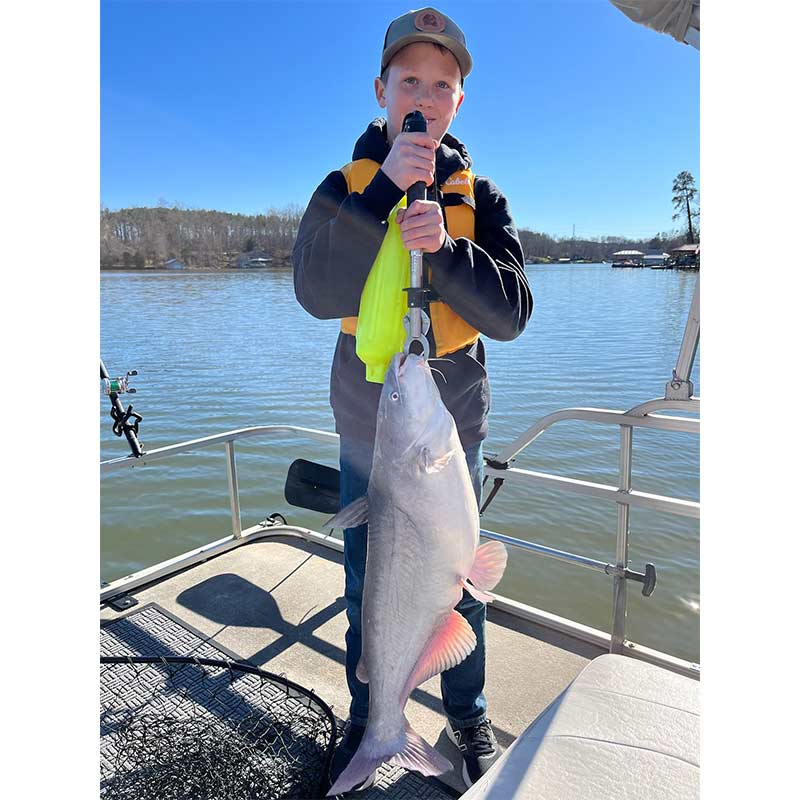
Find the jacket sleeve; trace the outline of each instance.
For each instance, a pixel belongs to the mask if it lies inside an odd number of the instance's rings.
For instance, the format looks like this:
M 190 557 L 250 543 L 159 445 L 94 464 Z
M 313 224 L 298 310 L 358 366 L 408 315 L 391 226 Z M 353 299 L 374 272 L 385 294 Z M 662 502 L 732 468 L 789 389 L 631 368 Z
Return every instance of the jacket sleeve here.
M 331 172 L 315 191 L 301 220 L 292 256 L 296 297 L 305 310 L 317 318 L 328 319 L 357 315 L 363 288 L 386 231 L 386 219 L 404 193 L 379 169 L 363 193 L 349 193 L 345 176 L 339 171 Z
M 454 240 L 448 235 L 442 248 L 436 253 L 425 255 L 431 266 L 431 283 L 441 298 L 468 323 L 489 338 L 506 341 L 514 339 L 524 330 L 533 310 L 533 297 L 524 269 L 524 257 L 518 235 L 505 198 L 494 183 L 487 178 L 475 176 L 475 242 L 463 237 Z

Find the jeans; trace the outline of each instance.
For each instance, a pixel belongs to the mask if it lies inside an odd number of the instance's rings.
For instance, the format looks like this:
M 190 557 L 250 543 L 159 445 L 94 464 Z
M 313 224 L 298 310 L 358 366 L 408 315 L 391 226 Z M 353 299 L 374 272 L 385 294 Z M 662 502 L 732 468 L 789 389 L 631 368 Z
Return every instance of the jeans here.
M 469 623 L 475 632 L 477 643 L 472 653 L 460 664 L 441 674 L 441 687 L 444 710 L 453 728 L 460 729 L 472 726 L 486 719 L 486 699 L 483 693 L 485 678 L 485 628 L 486 606 L 464 590 L 456 609 Z M 353 724 L 366 725 L 369 711 L 369 685 L 358 680 L 355 674 L 362 647 L 361 608 L 367 549 L 367 525 L 344 530 L 345 600 L 349 626 L 346 636 L 346 677 L 351 696 L 350 719 Z M 340 442 L 340 483 L 342 507 L 366 494 L 374 449 L 371 443 L 342 438 Z M 482 442 L 465 449 L 466 458 L 476 497 L 480 505 L 483 474 Z

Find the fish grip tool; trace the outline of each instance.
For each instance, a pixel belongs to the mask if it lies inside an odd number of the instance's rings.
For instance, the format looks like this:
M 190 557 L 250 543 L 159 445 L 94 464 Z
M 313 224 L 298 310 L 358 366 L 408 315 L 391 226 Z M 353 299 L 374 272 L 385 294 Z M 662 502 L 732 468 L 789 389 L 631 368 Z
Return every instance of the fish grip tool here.
M 275 674 L 263 671 L 244 662 L 216 659 L 154 655 L 150 656 L 108 656 L 100 658 L 101 696 L 101 800 L 270 800 L 320 798 L 327 789 L 329 767 L 337 732 L 335 718 L 329 706 L 311 690 Z
M 430 326 L 430 318 L 425 311 L 430 299 L 430 290 L 424 287 L 422 249 L 414 249 L 410 255 L 410 287 L 404 289 L 408 297 L 408 312 L 402 321 L 407 334 L 403 352 L 409 354 L 415 342 L 420 346 L 422 357 L 427 360 L 431 351 L 427 337 Z M 403 132 L 427 132 L 427 123 L 421 112 L 415 110 L 406 115 L 403 122 Z M 424 183 L 420 181 L 407 188 L 407 208 L 416 200 L 426 200 L 427 191 Z

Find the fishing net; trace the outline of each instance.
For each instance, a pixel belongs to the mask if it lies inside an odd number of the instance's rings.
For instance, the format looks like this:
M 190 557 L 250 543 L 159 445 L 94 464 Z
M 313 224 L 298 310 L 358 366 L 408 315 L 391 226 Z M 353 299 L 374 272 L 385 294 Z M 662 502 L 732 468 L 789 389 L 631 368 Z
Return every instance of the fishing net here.
M 336 734 L 336 721 L 329 707 L 312 692 L 285 679 L 243 664 L 211 659 L 181 657 L 101 657 L 101 799 L 108 800 L 269 800 L 322 797 L 327 787 L 327 773 Z

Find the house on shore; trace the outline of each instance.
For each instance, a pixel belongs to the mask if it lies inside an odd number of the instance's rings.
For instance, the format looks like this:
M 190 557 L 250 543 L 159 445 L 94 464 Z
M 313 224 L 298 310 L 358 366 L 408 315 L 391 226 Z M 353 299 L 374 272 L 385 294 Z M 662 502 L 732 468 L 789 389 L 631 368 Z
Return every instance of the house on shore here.
M 273 260 L 265 251 L 259 250 L 243 253 L 237 257 L 232 266 L 241 269 L 268 268 Z

